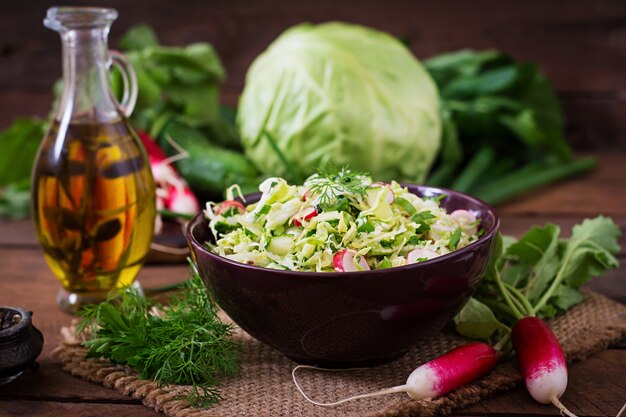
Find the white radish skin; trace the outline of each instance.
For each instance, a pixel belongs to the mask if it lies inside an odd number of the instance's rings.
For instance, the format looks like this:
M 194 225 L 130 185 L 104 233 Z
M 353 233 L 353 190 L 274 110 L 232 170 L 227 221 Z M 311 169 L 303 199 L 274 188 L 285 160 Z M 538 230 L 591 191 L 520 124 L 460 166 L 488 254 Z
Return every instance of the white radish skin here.
M 178 213 L 193 214 L 197 213 L 199 210 L 198 202 L 195 196 L 190 189 L 185 187 L 181 189 L 173 188 L 170 191 L 169 199 L 167 205 L 170 210 Z
M 333 265 L 336 272 L 352 272 L 359 271 L 370 270 L 370 268 L 366 261 L 364 257 L 360 257 L 357 263 L 355 263 L 355 258 L 356 252 L 352 250 L 340 250 L 334 255 L 333 260 Z
M 418 262 L 418 259 L 426 258 L 427 260 L 435 258 L 442 255 L 434 251 L 426 249 L 416 249 L 408 253 L 407 258 L 407 264 L 413 264 Z
M 405 386 L 407 394 L 414 400 L 420 400 L 430 398 L 436 398 L 439 394 L 435 388 L 435 383 L 432 381 L 436 381 L 439 379 L 434 369 L 426 364 L 415 369 L 408 378 Z
M 537 401 L 543 404 L 548 404 L 552 403 L 552 397 L 560 398 L 566 390 L 568 380 L 568 376 L 566 368 L 555 363 L 550 370 L 542 373 L 534 377 L 529 377 L 526 381 L 527 388 L 531 396 Z
M 463 231 L 471 235 L 477 233 L 478 227 L 476 223 L 477 219 L 473 214 L 466 210 L 459 209 L 461 210 L 456 210 L 450 213 L 450 217 L 456 221 L 459 225 Z

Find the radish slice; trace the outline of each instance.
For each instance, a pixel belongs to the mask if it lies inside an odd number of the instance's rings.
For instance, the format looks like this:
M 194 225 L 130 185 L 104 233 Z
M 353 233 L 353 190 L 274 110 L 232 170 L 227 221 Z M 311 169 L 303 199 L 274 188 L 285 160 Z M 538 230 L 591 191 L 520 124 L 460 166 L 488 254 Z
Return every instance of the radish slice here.
M 408 253 L 407 258 L 407 264 L 413 264 L 418 262 L 418 259 L 422 259 L 424 258 L 428 260 L 442 255 L 434 251 L 426 249 L 416 249 Z
M 292 222 L 294 226 L 301 227 L 302 225 L 302 221 L 307 220 L 309 220 L 318 215 L 317 209 L 313 207 L 309 207 L 305 209 L 298 215 L 293 217 Z
M 364 257 L 359 257 L 357 264 L 355 264 L 355 258 L 356 252 L 353 250 L 341 250 L 334 254 L 333 263 L 335 271 L 340 272 L 352 272 L 357 271 L 370 270 L 370 268 L 366 261 Z
M 376 188 L 380 187 L 384 187 L 388 190 L 387 191 L 386 199 L 389 204 L 392 204 L 395 200 L 395 195 L 391 189 L 391 188 L 388 183 L 379 182 L 375 182 L 370 185 L 370 187 Z
M 305 190 L 301 197 L 301 199 L 304 201 L 308 201 L 306 200 L 310 199 L 311 195 L 309 190 Z
M 326 369 L 303 365 L 299 365 L 292 370 L 292 377 L 296 387 L 306 400 L 316 405 L 325 406 L 334 406 L 356 399 L 372 397 L 393 393 L 406 392 L 413 400 L 420 400 L 436 398 L 470 382 L 490 372 L 496 365 L 500 356 L 498 352 L 489 345 L 481 342 L 475 342 L 455 348 L 449 352 L 420 366 L 413 371 L 408 378 L 406 384 L 366 394 L 361 394 L 338 401 L 329 403 L 316 402 L 306 396 L 296 381 L 295 373 L 299 368 L 318 369 L 324 370 Z
M 545 322 L 541 319 L 536 317 L 525 317 L 516 322 L 512 330 L 512 342 L 519 360 L 520 368 L 530 395 L 538 402 L 544 404 L 552 403 L 564 413 L 570 416 L 575 416 L 560 403 L 559 399 L 565 391 L 568 379 L 566 362 L 560 345 L 557 339 Z
M 473 214 L 466 210 L 456 210 L 450 213 L 450 217 L 458 223 L 462 230 L 469 234 L 473 234 L 477 233 L 478 229 L 477 223 L 477 218 Z
M 239 214 L 243 214 L 245 211 L 245 207 L 241 202 L 234 200 L 225 200 L 216 207 L 215 213 L 218 215 L 223 213 L 229 209 L 232 208 L 236 208 Z

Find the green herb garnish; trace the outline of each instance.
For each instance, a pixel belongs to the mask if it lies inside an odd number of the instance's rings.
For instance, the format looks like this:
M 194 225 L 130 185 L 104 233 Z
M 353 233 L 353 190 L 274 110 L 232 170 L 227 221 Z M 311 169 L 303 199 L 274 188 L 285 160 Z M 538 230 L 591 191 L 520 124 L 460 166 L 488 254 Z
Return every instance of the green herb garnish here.
M 433 220 L 436 219 L 436 216 L 432 214 L 432 212 L 428 210 L 422 211 L 415 214 L 411 217 L 412 221 L 421 225 L 415 230 L 419 234 L 427 233 L 430 229 L 430 225 Z
M 374 231 L 375 229 L 374 225 L 371 222 L 367 221 L 357 228 L 357 231 L 361 233 L 370 233 Z
M 304 184 L 307 187 L 311 194 L 317 197 L 319 206 L 324 210 L 331 208 L 339 202 L 341 198 L 347 195 L 364 195 L 372 180 L 366 174 L 354 171 L 347 168 L 342 168 L 337 171 L 320 171 L 308 178 Z
M 460 228 L 457 228 L 451 235 L 449 242 L 449 249 L 452 251 L 456 250 L 461 238 L 462 232 Z
M 409 216 L 410 217 L 416 214 L 417 210 L 415 208 L 412 203 L 411 203 L 407 200 L 401 197 L 396 197 L 394 202 L 400 206 L 406 211 Z
M 238 374 L 240 345 L 231 338 L 234 325 L 221 322 L 217 315 L 217 309 L 206 287 L 192 265 L 192 277 L 180 286 L 180 292 L 171 298 L 168 306 L 150 299 L 134 288 L 129 288 L 121 294 L 98 305 L 87 306 L 81 314 L 82 318 L 76 331 L 89 337 L 84 344 L 89 350 L 88 356 L 102 358 L 133 367 L 143 379 L 152 379 L 161 384 L 192 385 L 192 391 L 187 399 L 195 406 L 206 406 L 221 400 L 218 386 L 222 377 Z

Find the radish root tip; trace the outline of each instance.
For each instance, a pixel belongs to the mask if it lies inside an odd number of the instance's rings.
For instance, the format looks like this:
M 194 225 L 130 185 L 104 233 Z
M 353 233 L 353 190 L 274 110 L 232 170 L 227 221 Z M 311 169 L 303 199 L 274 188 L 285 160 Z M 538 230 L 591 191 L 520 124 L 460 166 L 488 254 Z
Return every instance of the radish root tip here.
M 563 416 L 575 417 L 579 417 L 573 413 L 566 408 L 559 400 L 556 396 L 554 396 L 550 399 L 552 403 L 552 404 L 560 410 L 560 414 Z

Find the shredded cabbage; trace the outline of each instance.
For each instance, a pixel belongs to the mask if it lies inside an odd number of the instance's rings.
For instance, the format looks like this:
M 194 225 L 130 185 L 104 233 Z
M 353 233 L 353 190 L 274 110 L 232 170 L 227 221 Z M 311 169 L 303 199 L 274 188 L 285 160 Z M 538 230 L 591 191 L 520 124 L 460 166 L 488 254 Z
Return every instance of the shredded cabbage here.
M 408 256 L 410 252 L 420 249 L 436 252 L 433 256 L 440 256 L 467 245 L 479 238 L 478 225 L 480 220 L 470 223 L 467 216 L 451 216 L 440 205 L 438 199 L 421 198 L 394 181 L 389 184 L 375 183 L 368 177 L 361 174 L 353 177 L 360 185 L 347 187 L 339 185 L 330 191 L 317 186 L 321 177 L 316 173 L 301 186 L 290 185 L 282 178 L 268 178 L 259 187 L 262 195 L 259 201 L 239 209 L 230 205 L 227 210 L 219 210 L 220 203 L 209 202 L 205 213 L 217 242 L 207 244 L 211 251 L 221 256 L 240 262 L 267 268 L 297 271 L 334 272 L 333 257 L 339 251 L 345 249 L 353 250 L 356 257 L 364 258 L 371 269 L 380 269 L 405 265 L 410 262 Z M 425 258 L 417 258 L 416 262 L 424 262 Z

